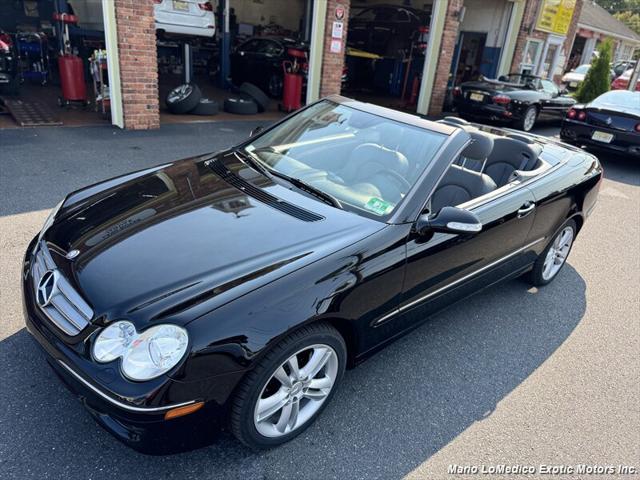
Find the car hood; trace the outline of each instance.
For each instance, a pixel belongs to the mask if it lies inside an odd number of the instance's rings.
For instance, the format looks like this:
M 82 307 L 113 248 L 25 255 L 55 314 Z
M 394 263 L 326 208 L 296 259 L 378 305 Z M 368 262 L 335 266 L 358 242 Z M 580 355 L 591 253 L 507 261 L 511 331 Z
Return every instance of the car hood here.
M 185 323 L 235 298 L 383 229 L 386 224 L 337 209 L 277 183 L 249 167 L 233 151 L 214 156 L 188 159 L 98 184 L 69 195 L 44 238 L 54 253 L 56 264 L 92 306 L 97 316 L 136 319 L 141 322 L 169 318 L 178 323 Z M 73 250 L 78 250 L 76 257 L 70 260 L 65 257 Z

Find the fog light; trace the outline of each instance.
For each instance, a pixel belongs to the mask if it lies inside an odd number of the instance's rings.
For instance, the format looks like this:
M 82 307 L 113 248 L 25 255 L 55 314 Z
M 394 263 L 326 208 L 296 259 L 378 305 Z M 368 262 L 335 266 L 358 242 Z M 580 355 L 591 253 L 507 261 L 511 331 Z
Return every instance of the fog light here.
M 176 408 L 167 411 L 164 416 L 164 420 L 169 420 L 190 414 L 195 412 L 204 406 L 204 402 L 196 402 L 196 403 Z

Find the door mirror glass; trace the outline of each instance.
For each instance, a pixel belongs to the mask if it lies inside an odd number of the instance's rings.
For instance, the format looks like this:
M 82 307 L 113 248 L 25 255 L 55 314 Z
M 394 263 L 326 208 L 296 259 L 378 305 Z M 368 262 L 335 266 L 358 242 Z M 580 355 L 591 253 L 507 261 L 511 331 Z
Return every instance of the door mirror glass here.
M 250 133 L 250 137 L 253 137 L 257 135 L 263 131 L 263 127 L 259 126 L 256 126 Z
M 460 208 L 447 206 L 442 208 L 433 218 L 427 214 L 420 216 L 416 225 L 416 230 L 420 235 L 432 232 L 470 234 L 477 233 L 482 230 L 482 224 L 475 213 Z

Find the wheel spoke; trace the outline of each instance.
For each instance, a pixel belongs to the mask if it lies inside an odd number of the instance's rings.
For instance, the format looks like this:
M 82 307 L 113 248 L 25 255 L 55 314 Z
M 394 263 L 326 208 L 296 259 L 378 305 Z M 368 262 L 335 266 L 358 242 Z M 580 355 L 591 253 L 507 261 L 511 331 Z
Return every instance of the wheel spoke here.
M 274 376 L 283 386 L 287 387 L 291 387 L 292 384 L 291 379 L 287 374 L 282 366 L 281 366 L 275 371 Z
M 333 380 L 327 376 L 324 376 L 324 377 L 311 380 L 308 387 L 310 389 L 319 389 L 330 388 L 333 384 Z
M 291 418 L 292 413 L 293 409 L 292 403 L 287 403 L 283 408 L 279 419 L 275 426 L 275 427 L 280 433 L 284 433 L 286 428 L 288 425 Z
M 295 379 L 301 379 L 299 366 L 298 362 L 297 357 L 298 356 L 294 355 L 292 357 L 288 359 L 287 363 L 290 368 L 291 372 L 291 376 Z
M 309 389 L 304 393 L 304 397 L 305 397 L 311 400 L 322 400 L 327 396 L 329 392 L 323 389 Z
M 300 405 L 298 400 L 295 400 L 291 405 L 291 413 L 289 421 L 287 425 L 288 425 L 289 431 L 293 430 L 296 426 L 298 418 L 299 410 Z
M 259 399 L 258 402 L 257 421 L 261 422 L 272 416 L 286 405 L 286 393 L 282 388 L 278 392 L 265 399 Z
M 320 371 L 326 364 L 332 354 L 330 350 L 325 348 L 315 348 L 311 357 L 308 362 L 302 370 L 302 378 L 313 379 Z

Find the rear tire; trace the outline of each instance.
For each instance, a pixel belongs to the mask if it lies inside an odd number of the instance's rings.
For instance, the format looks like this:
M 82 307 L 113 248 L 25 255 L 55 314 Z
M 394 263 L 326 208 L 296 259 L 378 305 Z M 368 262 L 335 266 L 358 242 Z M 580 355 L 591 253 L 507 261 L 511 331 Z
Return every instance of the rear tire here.
M 331 400 L 344 374 L 347 356 L 346 344 L 340 333 L 327 323 L 316 323 L 304 327 L 290 334 L 265 354 L 256 367 L 246 375 L 239 387 L 232 403 L 230 424 L 233 434 L 243 443 L 253 449 L 271 448 L 291 440 L 309 427 Z
M 545 249 L 539 256 L 534 265 L 528 279 L 531 284 L 535 286 L 543 286 L 548 284 L 554 280 L 566 262 L 577 233 L 577 225 L 575 221 L 570 219 L 561 227 L 553 239 Z
M 534 106 L 529 106 L 525 111 L 521 119 L 517 120 L 515 123 L 515 127 L 528 133 L 534 127 L 538 116 L 538 109 Z

